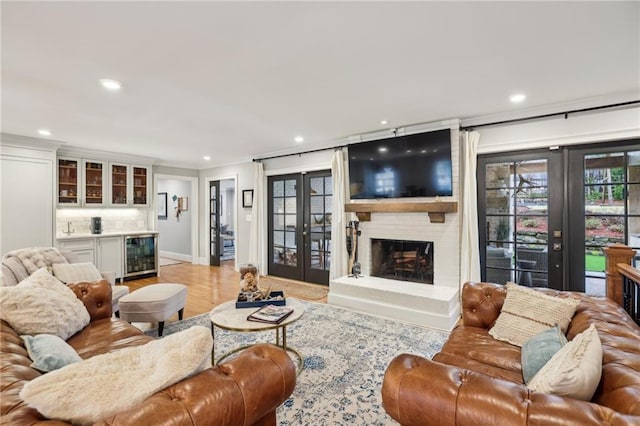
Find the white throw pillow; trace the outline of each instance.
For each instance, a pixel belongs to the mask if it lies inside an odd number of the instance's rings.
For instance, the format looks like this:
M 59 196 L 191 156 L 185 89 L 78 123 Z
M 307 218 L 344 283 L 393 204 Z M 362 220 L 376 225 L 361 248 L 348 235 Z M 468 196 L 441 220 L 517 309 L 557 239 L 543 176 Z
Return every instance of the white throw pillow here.
M 564 334 L 579 304 L 579 299 L 554 297 L 535 290 L 512 283 L 506 283 L 507 293 L 503 306 L 494 326 L 488 333 L 496 339 L 507 342 L 520 347 L 530 338 L 551 327 L 558 325 Z
M 88 262 L 86 263 L 79 263 L 53 264 L 53 273 L 58 279 L 67 284 L 85 281 L 90 282 L 101 280 L 102 276 L 94 264 Z
M 576 336 L 551 358 L 533 378 L 528 385 L 531 389 L 542 392 L 569 397 L 586 401 L 590 401 L 597 388 L 601 378 L 603 350 L 596 327 L 592 324 L 588 329 Z
M 211 351 L 213 343 L 210 328 L 199 326 L 195 326 L 185 330 L 137 347 L 130 347 L 93 357 L 78 363 L 72 364 L 39 377 L 27 383 L 20 393 L 20 398 L 48 418 L 65 420 L 77 424 L 91 424 L 103 418 L 115 415 L 135 406 L 156 392 L 203 370 L 211 365 Z
M 83 303 L 78 299 L 73 291 L 50 274 L 44 268 L 35 272 L 16 286 L 0 288 L 0 318 L 8 322 L 15 331 L 21 335 L 53 334 L 65 340 L 84 328 L 90 321 L 89 313 Z

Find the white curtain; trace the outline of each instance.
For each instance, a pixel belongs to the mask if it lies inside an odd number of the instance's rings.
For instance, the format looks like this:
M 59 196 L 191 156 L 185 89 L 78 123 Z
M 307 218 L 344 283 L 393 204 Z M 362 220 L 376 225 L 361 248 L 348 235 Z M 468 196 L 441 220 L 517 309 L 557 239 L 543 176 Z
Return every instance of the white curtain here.
M 267 230 L 265 224 L 266 217 L 265 212 L 264 172 L 264 168 L 262 162 L 256 162 L 254 166 L 254 175 L 252 215 L 252 219 L 250 231 L 249 262 L 259 266 L 259 270 L 261 274 L 265 274 L 268 266 L 263 264 L 266 260 L 265 254 L 266 240 L 266 234 Z
M 479 241 L 478 229 L 477 198 L 477 182 L 476 178 L 477 160 L 477 149 L 480 136 L 477 131 L 469 132 L 466 131 L 461 133 L 461 147 L 463 154 L 463 161 L 462 166 L 463 174 L 462 197 L 462 221 L 461 244 L 461 285 L 468 281 L 472 281 L 479 282 L 481 277 L 480 272 Z
M 333 189 L 332 217 L 331 236 L 331 254 L 330 279 L 334 279 L 342 276 L 347 275 L 348 263 L 348 258 L 346 250 L 346 222 L 344 207 L 346 200 L 346 191 L 344 154 L 342 149 L 337 149 L 334 154 L 331 165 Z

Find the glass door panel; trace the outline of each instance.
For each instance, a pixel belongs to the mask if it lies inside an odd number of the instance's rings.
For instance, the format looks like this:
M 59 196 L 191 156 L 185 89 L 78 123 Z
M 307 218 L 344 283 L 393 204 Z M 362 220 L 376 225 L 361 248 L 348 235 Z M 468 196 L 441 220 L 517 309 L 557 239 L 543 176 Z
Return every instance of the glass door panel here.
M 148 205 L 148 167 L 139 167 L 133 166 L 133 205 Z
M 287 175 L 289 176 L 270 177 L 268 181 L 268 188 L 270 204 L 269 213 L 269 264 L 269 274 L 301 280 L 303 275 L 298 251 L 300 237 L 298 233 L 299 228 L 298 207 L 300 198 L 298 194 L 300 179 L 300 175 Z
M 550 188 L 551 174 L 551 165 L 562 168 L 562 156 L 549 152 L 536 155 L 496 155 L 481 157 L 478 168 L 479 196 L 480 238 L 485 248 L 481 252 L 482 280 L 503 284 L 510 281 L 528 286 L 557 288 L 562 285 L 561 231 L 562 221 L 562 185 L 556 185 L 554 189 Z M 560 174 L 556 181 L 562 182 Z
M 209 208 L 209 219 L 210 224 L 209 228 L 210 262 L 210 266 L 220 266 L 221 248 L 222 248 L 220 232 L 220 181 L 210 181 Z
M 104 189 L 104 167 L 102 162 L 83 160 L 84 172 L 84 205 L 101 205 L 105 203 L 103 187 Z
M 304 231 L 305 243 L 305 280 L 318 283 L 328 284 L 331 255 L 330 245 L 331 239 L 332 186 L 332 179 L 328 172 L 317 172 L 304 175 L 305 187 L 305 194 L 309 194 L 305 201 Z
M 79 205 L 80 187 L 80 175 L 77 171 L 80 169 L 79 160 L 73 159 L 68 159 L 58 158 L 58 204 L 71 205 Z
M 128 195 L 129 168 L 125 165 L 110 164 L 111 205 L 126 206 L 128 203 Z

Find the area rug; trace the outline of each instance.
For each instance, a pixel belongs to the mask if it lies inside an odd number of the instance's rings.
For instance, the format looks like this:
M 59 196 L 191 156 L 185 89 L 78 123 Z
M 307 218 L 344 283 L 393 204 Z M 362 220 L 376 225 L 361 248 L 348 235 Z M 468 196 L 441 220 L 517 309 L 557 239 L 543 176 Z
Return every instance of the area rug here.
M 323 299 L 327 297 L 329 290 L 328 286 L 316 284 L 312 284 L 285 279 L 277 277 L 267 276 L 261 276 L 259 279 L 259 287 L 265 289 L 270 287 L 272 291 L 283 291 L 285 295 L 296 298 L 309 301 L 315 301 Z
M 368 425 L 397 425 L 385 412 L 381 400 L 381 388 L 385 370 L 391 360 L 400 353 L 412 353 L 431 358 L 438 351 L 448 336 L 445 332 L 424 328 L 317 303 L 303 302 L 305 313 L 302 318 L 287 328 L 287 339 L 289 346 L 297 349 L 304 357 L 304 364 L 293 393 L 277 411 L 278 424 L 282 426 L 299 425 Z M 261 342 L 273 342 L 275 338 L 274 331 L 249 333 L 230 332 L 216 328 L 215 337 L 216 357 L 238 346 Z M 210 326 L 208 313 L 182 321 L 170 323 L 165 328 L 165 335 L 196 325 Z M 155 330 L 149 330 L 148 334 L 155 336 Z

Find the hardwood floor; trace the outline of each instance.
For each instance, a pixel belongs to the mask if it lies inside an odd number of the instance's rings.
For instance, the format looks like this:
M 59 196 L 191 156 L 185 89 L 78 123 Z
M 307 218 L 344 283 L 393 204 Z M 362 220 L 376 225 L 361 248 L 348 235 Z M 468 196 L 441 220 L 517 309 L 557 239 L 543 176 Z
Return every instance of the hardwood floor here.
M 169 283 L 173 282 L 187 285 L 187 300 L 184 312 L 184 318 L 192 317 L 209 311 L 219 304 L 235 299 L 238 293 L 240 278 L 239 272 L 235 271 L 233 261 L 222 262 L 220 267 L 183 263 L 165 266 L 160 266 L 160 276 L 128 281 L 124 283 L 132 291 L 150 284 L 164 282 Z M 301 285 L 309 285 L 302 282 Z

